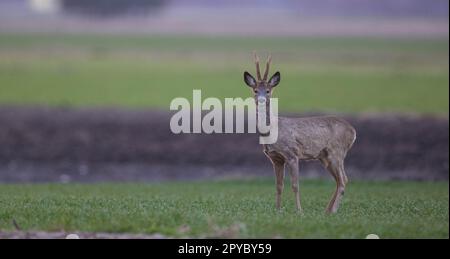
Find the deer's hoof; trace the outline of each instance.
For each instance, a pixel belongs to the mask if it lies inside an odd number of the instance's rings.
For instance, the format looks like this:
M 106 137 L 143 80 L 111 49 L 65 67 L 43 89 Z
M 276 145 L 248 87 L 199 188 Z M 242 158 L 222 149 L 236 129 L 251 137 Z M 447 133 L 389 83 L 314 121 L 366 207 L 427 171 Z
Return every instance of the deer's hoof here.
M 337 209 L 333 209 L 327 208 L 325 212 L 328 216 L 329 215 L 337 213 Z

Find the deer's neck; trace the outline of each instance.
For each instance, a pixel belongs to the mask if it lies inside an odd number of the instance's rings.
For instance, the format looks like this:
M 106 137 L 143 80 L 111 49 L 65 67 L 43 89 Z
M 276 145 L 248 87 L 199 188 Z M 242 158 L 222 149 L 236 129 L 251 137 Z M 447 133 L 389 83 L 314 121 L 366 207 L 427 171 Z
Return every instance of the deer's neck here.
M 270 102 L 265 102 L 267 103 L 260 105 L 259 103 L 257 106 L 257 123 L 260 123 L 260 118 L 264 124 L 265 123 L 266 126 L 270 126 L 271 122 L 271 109 Z M 270 132 L 261 133 L 258 129 L 259 136 L 266 136 L 270 134 Z

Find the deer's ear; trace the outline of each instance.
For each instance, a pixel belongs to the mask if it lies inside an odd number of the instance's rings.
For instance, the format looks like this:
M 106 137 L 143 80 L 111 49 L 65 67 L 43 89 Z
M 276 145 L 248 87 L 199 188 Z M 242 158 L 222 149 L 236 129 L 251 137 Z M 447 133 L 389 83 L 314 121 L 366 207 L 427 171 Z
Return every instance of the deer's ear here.
M 281 77 L 280 72 L 277 71 L 270 79 L 268 83 L 270 87 L 274 87 L 278 85 L 281 79 Z
M 250 87 L 252 87 L 252 88 L 256 86 L 256 81 L 254 77 L 249 73 L 246 70 L 244 73 L 244 80 L 246 84 Z

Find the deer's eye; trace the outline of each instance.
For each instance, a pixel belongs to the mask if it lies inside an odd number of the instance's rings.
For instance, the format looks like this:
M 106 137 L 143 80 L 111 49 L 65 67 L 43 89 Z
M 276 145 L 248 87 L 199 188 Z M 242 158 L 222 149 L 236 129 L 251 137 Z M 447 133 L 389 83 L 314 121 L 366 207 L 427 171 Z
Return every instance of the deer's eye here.
M 270 90 L 266 90 L 266 93 L 269 94 L 270 92 Z
M 255 89 L 254 88 L 254 93 L 257 93 L 259 91 Z

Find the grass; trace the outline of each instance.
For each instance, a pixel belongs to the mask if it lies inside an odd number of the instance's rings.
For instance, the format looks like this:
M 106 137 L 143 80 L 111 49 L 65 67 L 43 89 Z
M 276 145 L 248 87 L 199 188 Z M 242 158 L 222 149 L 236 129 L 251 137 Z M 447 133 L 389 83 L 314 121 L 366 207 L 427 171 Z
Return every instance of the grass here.
M 333 183 L 326 181 L 309 180 L 301 183 L 301 190 L 304 214 L 300 215 L 294 212 L 294 204 L 293 195 L 288 187 L 285 191 L 283 209 L 278 213 L 274 207 L 274 185 L 272 179 L 239 180 L 144 184 L 78 184 L 0 185 L 0 230 L 5 231 L 13 230 L 12 220 L 15 219 L 24 230 L 66 231 L 158 233 L 176 237 L 221 237 L 268 238 L 278 237 L 291 238 L 363 238 L 372 232 L 383 238 L 449 238 L 449 191 L 447 182 L 353 182 L 348 186 L 343 205 L 337 215 L 328 216 L 324 214 L 324 209 L 334 188 Z
M 288 112 L 323 111 L 355 113 L 380 112 L 428 113 L 448 116 L 449 105 L 448 68 L 448 39 L 394 39 L 372 38 L 268 38 L 140 36 L 29 34 L 0 34 L 0 105 L 103 106 L 118 106 L 136 108 L 154 108 L 166 110 L 174 97 L 183 96 L 191 99 L 192 89 L 202 89 L 204 96 L 227 97 L 249 97 L 251 93 L 242 82 L 243 70 L 255 71 L 249 54 L 255 49 L 263 53 L 270 52 L 274 55 L 273 72 L 279 69 L 282 73 L 282 81 L 275 94 L 280 98 L 280 110 Z

